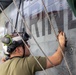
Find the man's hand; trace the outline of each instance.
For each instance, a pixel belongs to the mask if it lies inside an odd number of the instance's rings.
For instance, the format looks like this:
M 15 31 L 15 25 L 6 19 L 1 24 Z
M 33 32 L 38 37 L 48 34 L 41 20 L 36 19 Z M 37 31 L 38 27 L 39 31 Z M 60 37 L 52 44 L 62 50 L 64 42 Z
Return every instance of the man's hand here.
M 64 32 L 60 31 L 58 35 L 58 39 L 61 46 L 65 46 L 66 40 L 66 38 Z

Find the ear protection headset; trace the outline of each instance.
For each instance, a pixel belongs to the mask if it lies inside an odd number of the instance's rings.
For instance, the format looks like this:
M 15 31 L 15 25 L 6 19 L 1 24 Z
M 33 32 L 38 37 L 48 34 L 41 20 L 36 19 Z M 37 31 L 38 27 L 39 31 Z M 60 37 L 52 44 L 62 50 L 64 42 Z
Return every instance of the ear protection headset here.
M 16 48 L 17 47 L 21 45 L 22 47 L 24 47 L 24 44 L 23 41 L 21 40 L 21 37 L 22 37 L 25 42 L 27 42 L 27 40 L 29 39 L 30 36 L 26 32 L 24 33 L 23 32 L 19 32 L 20 36 L 17 33 L 14 33 L 12 35 L 8 35 L 8 34 L 3 37 L 3 39 L 2 39 L 2 43 L 5 43 L 3 44 L 4 52 L 7 55 L 11 54 Z M 22 36 L 20 37 L 20 36 Z

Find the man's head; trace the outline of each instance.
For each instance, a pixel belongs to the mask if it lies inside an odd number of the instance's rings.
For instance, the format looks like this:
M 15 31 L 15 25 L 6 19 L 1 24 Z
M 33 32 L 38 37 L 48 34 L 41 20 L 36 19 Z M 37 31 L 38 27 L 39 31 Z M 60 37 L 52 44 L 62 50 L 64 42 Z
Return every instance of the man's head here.
M 5 54 L 7 54 L 11 56 L 11 55 L 16 56 L 23 56 L 27 55 L 25 56 L 30 55 L 30 53 L 28 49 L 24 44 L 22 40 L 24 40 L 28 47 L 29 47 L 28 42 L 27 42 L 29 38 L 29 35 L 26 33 L 20 33 L 21 36 L 20 38 L 20 35 L 19 37 L 17 33 L 13 33 L 12 35 L 6 36 L 4 37 L 2 41 L 5 45 L 3 45 L 3 47 L 5 50 Z M 22 38 L 21 40 L 21 38 L 22 36 Z

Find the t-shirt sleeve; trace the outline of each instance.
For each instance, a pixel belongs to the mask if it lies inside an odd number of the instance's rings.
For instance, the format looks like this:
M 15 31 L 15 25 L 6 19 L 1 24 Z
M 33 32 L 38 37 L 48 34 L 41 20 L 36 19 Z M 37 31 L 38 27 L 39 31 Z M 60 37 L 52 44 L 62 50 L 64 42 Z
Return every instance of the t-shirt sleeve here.
M 33 56 L 29 58 L 31 59 L 29 61 L 31 62 L 27 62 L 30 64 L 27 65 L 29 65 L 31 70 L 34 71 L 41 71 L 42 69 L 38 63 L 34 58 Z M 40 57 L 36 57 L 36 58 L 45 70 L 46 68 L 46 58 L 44 57 L 38 56 Z
M 37 57 L 37 59 L 44 69 L 46 69 L 46 58 L 44 57 Z M 36 60 L 35 59 L 36 62 L 35 67 L 36 65 L 35 70 L 41 71 L 39 70 L 43 70 L 42 69 L 39 64 L 38 64 Z

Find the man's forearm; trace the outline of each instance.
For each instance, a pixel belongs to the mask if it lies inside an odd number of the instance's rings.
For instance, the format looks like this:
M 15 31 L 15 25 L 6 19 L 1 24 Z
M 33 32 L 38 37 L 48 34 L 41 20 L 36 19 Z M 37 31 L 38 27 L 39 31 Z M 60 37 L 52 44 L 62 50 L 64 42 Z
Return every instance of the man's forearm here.
M 53 56 L 57 57 L 55 59 L 58 61 L 57 64 L 60 64 L 63 58 L 63 54 L 61 54 L 65 52 L 65 46 L 63 45 L 61 46 L 59 46 L 56 52 Z
M 55 66 L 60 64 L 63 58 L 62 52 L 64 52 L 64 50 L 65 46 L 63 44 L 60 48 L 60 45 L 57 49 L 57 50 L 53 55 L 48 57 L 50 60 Z M 53 66 L 47 59 L 47 68 L 53 67 Z

